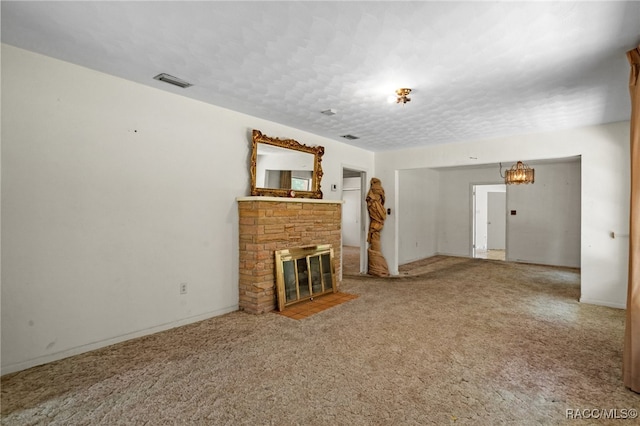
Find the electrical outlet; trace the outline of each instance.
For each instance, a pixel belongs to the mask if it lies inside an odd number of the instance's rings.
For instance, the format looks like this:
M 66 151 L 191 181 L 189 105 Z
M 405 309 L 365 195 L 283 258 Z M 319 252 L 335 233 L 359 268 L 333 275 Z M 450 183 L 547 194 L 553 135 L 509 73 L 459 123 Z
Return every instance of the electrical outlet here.
M 187 283 L 180 283 L 180 288 L 179 286 L 180 294 L 187 294 Z

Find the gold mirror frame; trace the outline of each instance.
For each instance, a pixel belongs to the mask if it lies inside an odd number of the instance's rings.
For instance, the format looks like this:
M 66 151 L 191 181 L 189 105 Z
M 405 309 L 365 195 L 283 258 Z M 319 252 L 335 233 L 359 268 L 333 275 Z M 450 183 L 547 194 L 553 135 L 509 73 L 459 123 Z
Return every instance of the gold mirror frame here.
M 312 147 L 302 144 L 292 139 L 282 139 L 269 137 L 254 129 L 252 136 L 252 152 L 250 165 L 251 187 L 251 196 L 265 196 L 286 197 L 307 198 L 322 199 L 323 195 L 321 189 L 321 180 L 323 173 L 321 165 L 322 157 L 324 153 L 324 147 L 320 146 Z M 256 176 L 258 145 L 260 143 L 301 152 L 314 154 L 314 164 L 311 187 L 311 191 L 294 191 L 289 189 L 263 188 L 256 187 Z

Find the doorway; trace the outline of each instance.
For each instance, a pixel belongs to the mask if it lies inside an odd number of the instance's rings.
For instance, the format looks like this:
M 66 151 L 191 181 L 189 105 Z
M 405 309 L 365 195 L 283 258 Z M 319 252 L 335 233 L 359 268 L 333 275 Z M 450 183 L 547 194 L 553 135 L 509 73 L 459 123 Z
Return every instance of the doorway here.
M 368 216 L 365 202 L 366 180 L 366 172 L 350 168 L 344 167 L 342 171 L 342 199 L 344 202 L 342 209 L 342 267 L 343 275 L 357 275 L 362 273 L 366 273 L 367 264 L 366 243 L 366 228 Z
M 479 184 L 473 186 L 472 192 L 473 196 L 473 207 L 472 248 L 471 246 L 472 257 L 477 258 L 505 261 L 506 257 L 506 184 Z

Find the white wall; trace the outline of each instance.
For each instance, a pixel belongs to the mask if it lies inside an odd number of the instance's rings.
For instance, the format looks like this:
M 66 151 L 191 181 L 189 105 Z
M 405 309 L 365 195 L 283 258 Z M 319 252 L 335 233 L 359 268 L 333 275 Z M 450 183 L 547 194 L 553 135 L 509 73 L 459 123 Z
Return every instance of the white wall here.
M 2 44 L 2 249 L 1 352 L 3 374 L 15 371 L 138 336 L 236 310 L 238 305 L 238 221 L 236 197 L 249 195 L 249 152 L 253 127 L 269 136 L 295 139 L 309 146 L 323 145 L 324 197 L 330 199 L 339 193 L 329 191 L 328 182 L 340 181 L 342 160 L 368 171 L 373 169 L 373 153 L 315 135 L 199 102 Z M 179 295 L 179 283 L 188 283 L 188 294 Z
M 439 220 L 437 226 L 438 253 L 443 255 L 462 256 L 471 256 L 473 239 L 472 231 L 473 227 L 473 221 L 472 192 L 474 184 L 499 184 L 501 180 L 498 167 L 493 165 L 462 168 L 457 168 L 440 170 L 440 186 L 438 202 L 439 210 Z
M 507 210 L 516 210 L 516 216 L 507 215 L 507 260 L 561 266 L 580 267 L 580 164 L 578 160 L 568 161 L 539 162 L 533 166 L 536 171 L 536 183 L 532 185 L 511 185 L 507 187 Z M 437 225 L 438 233 L 438 254 L 456 256 L 471 256 L 473 224 L 471 195 L 474 184 L 483 184 L 499 182 L 501 178 L 498 165 L 476 167 L 453 168 L 440 171 L 440 186 L 438 204 L 440 211 Z
M 580 161 L 530 165 L 535 169 L 535 183 L 531 185 L 509 185 L 507 192 L 507 211 L 516 211 L 516 215 L 507 215 L 507 260 L 561 266 L 580 267 L 581 220 L 580 213 Z
M 439 187 L 439 173 L 429 169 L 415 169 L 399 171 L 398 188 L 398 205 L 396 214 L 388 215 L 385 227 L 393 226 L 394 222 L 398 227 L 398 264 L 403 264 L 435 255 L 437 251 L 437 232 L 439 207 L 438 203 Z M 393 207 L 393 203 L 387 197 L 386 206 Z M 397 221 L 388 220 L 392 217 L 398 217 Z
M 403 176 L 397 171 L 410 169 L 467 166 L 498 163 L 511 164 L 519 159 L 540 160 L 581 156 L 580 209 L 581 213 L 580 238 L 581 301 L 590 303 L 623 308 L 626 303 L 628 239 L 611 239 L 610 232 L 628 233 L 629 213 L 629 122 L 621 122 L 557 132 L 527 135 L 468 143 L 462 143 L 377 153 L 375 160 L 376 176 L 385 184 L 387 204 L 396 207 L 402 202 L 396 193 L 396 175 Z M 463 224 L 465 214 L 469 225 L 468 215 L 469 205 L 460 205 L 449 196 L 453 194 L 462 201 L 465 190 L 469 188 L 448 188 L 447 180 L 440 174 L 440 202 L 444 204 L 441 211 L 448 212 L 439 223 L 447 225 L 438 233 L 439 251 L 452 254 L 468 255 L 468 245 L 463 242 L 469 239 L 469 230 L 458 229 L 456 224 Z M 396 222 L 397 216 L 388 217 L 381 236 L 383 251 L 392 272 L 397 274 L 397 267 L 401 259 L 395 248 L 400 237 Z M 536 181 L 542 178 L 536 170 Z M 455 221 L 453 215 L 462 215 Z

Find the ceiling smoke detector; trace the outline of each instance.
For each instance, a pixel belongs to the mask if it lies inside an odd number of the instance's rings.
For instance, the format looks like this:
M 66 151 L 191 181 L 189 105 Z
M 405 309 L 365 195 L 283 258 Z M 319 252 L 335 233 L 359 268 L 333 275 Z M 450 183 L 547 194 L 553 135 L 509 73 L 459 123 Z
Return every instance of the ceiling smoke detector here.
M 193 84 L 178 78 L 165 73 L 162 73 L 155 76 L 154 79 L 168 83 L 182 88 L 186 88 L 192 86 L 193 86 Z

